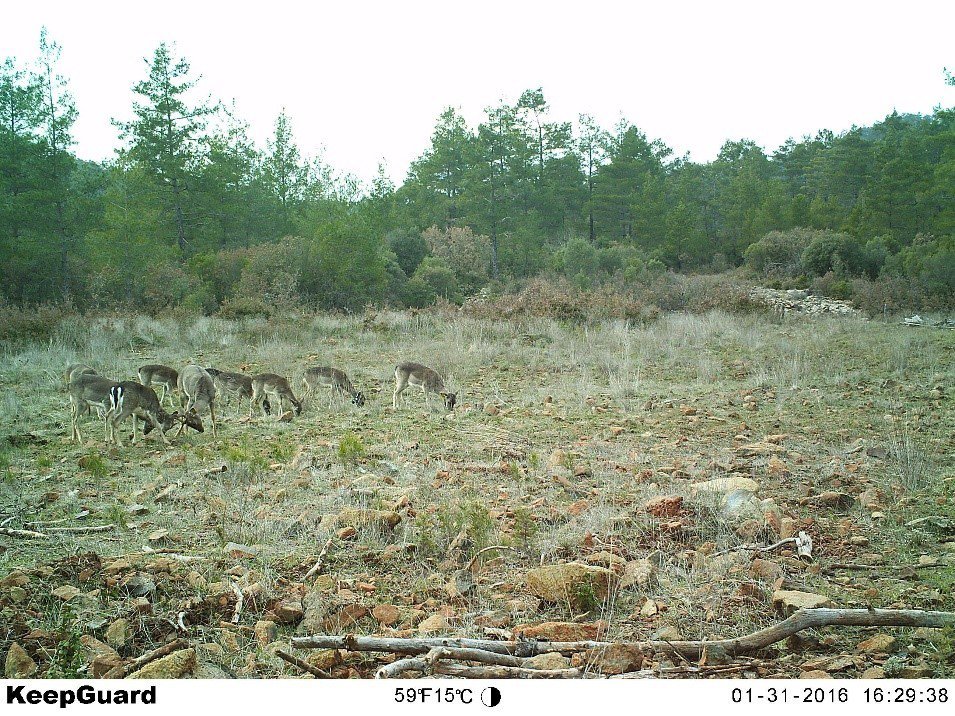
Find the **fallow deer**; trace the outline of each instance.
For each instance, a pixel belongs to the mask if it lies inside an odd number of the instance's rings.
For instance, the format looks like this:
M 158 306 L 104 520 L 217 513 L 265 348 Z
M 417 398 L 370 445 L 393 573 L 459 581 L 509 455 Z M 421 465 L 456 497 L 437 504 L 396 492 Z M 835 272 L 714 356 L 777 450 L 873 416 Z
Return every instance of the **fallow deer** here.
M 214 381 L 210 374 L 203 368 L 197 365 L 188 365 L 178 374 L 178 387 L 188 401 L 185 407 L 185 415 L 191 414 L 197 418 L 200 411 L 208 409 L 211 417 L 213 437 L 217 436 L 216 418 L 214 404 L 216 396 L 216 390 Z
M 138 373 L 141 384 L 150 387 L 155 384 L 160 386 L 162 390 L 159 400 L 162 402 L 168 393 L 170 397 L 170 403 L 173 404 L 172 397 L 172 392 L 177 388 L 178 382 L 178 372 L 174 369 L 167 366 L 156 364 L 148 364 L 139 368 Z
M 395 373 L 396 386 L 393 396 L 393 407 L 397 408 L 398 397 L 409 385 L 421 388 L 429 405 L 430 405 L 430 395 L 435 392 L 443 397 L 446 410 L 453 410 L 456 403 L 457 394 L 447 390 L 441 377 L 436 371 L 421 364 L 412 362 L 404 362 L 395 367 Z
M 254 404 L 252 400 L 253 394 L 252 377 L 241 373 L 219 370 L 208 366 L 205 370 L 212 377 L 216 387 L 223 395 L 234 394 L 241 398 L 249 399 L 249 418 L 251 418 Z M 270 413 L 270 406 L 267 400 L 263 404 L 266 413 Z
M 122 445 L 117 428 L 128 416 L 133 416 L 133 444 L 137 441 L 136 429 L 137 423 L 136 418 L 142 419 L 150 426 L 158 430 L 160 438 L 166 445 L 170 444 L 165 433 L 178 423 L 182 426 L 186 424 L 185 416 L 177 411 L 171 414 L 165 412 L 162 408 L 158 397 L 152 388 L 133 381 L 122 381 L 110 389 L 110 399 L 111 411 L 107 418 L 108 435 L 107 440 Z M 151 431 L 143 428 L 144 437 Z
M 301 402 L 294 395 L 287 379 L 276 374 L 264 373 L 252 377 L 253 393 L 252 402 L 262 408 L 263 416 L 268 415 L 263 406 L 264 402 L 270 401 L 272 406 L 278 405 L 278 416 L 284 415 L 285 410 L 284 401 L 288 400 L 294 408 L 296 416 L 301 414 Z
M 78 418 L 81 412 L 89 413 L 91 405 L 95 406 L 100 416 L 109 420 L 111 408 L 110 403 L 110 390 L 120 384 L 94 373 L 80 373 L 74 375 L 68 387 L 70 400 L 72 431 L 71 439 L 78 443 L 82 443 L 82 437 L 78 424 Z M 109 435 L 108 421 L 105 427 L 107 439 Z
M 352 403 L 358 407 L 362 407 L 365 403 L 365 397 L 363 393 L 355 388 L 345 372 L 335 367 L 309 367 L 305 373 L 303 380 L 303 387 L 306 395 L 311 396 L 318 387 L 326 387 L 338 392 L 339 396 L 350 395 Z

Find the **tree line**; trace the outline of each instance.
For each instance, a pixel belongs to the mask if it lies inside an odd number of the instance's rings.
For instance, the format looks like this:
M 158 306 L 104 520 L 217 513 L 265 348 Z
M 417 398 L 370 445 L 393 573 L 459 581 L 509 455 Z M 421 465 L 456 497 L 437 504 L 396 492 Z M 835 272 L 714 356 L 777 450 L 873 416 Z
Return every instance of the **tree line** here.
M 42 31 L 38 57 L 27 67 L 8 57 L 0 70 L 0 290 L 5 301 L 22 304 L 68 301 L 80 307 L 130 304 L 152 311 L 174 307 L 239 315 L 280 310 L 285 304 L 351 310 L 367 305 L 424 306 L 441 297 L 456 302 L 475 292 L 508 290 L 535 276 L 562 275 L 582 289 L 610 280 L 622 288 L 664 271 L 711 272 L 746 264 L 766 281 L 798 286 L 825 277 L 827 288 L 844 291 L 853 278 L 904 281 L 926 300 L 948 302 L 955 293 L 955 109 L 937 108 L 930 116 L 893 114 L 873 126 L 789 140 L 770 154 L 748 139 L 727 141 L 714 161 L 699 163 L 679 155 L 626 120 L 607 130 L 585 114 L 574 123 L 554 121 L 541 88 L 486 109 L 478 126 L 470 126 L 453 107 L 440 114 L 429 143 L 397 187 L 382 168 L 369 183 L 337 172 L 319 157 L 308 157 L 297 147 L 290 118 L 281 112 L 266 147 L 257 147 L 232 106 L 198 98 L 197 81 L 188 62 L 164 43 L 145 62 L 143 78 L 134 87 L 130 119 L 113 121 L 123 146 L 110 161 L 80 161 L 72 152 L 76 108 L 67 80 L 59 73 L 60 47 Z

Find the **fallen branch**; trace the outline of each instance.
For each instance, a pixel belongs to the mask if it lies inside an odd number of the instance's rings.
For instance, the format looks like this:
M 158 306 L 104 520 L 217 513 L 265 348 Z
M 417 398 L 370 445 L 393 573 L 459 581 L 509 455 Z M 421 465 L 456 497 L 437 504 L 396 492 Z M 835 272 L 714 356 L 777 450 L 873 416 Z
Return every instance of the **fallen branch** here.
M 79 526 L 71 527 L 67 526 L 61 527 L 47 527 L 47 532 L 70 533 L 91 533 L 115 530 L 115 524 L 106 524 L 108 525 L 92 526 Z
M 321 551 L 314 566 L 306 573 L 303 579 L 303 582 L 318 574 L 321 570 L 323 566 L 324 560 L 331 545 L 333 540 L 333 536 L 330 536 Z
M 330 674 L 282 650 L 276 650 L 275 654 L 285 661 L 311 674 L 317 678 L 327 679 L 332 677 Z
M 820 608 L 799 610 L 778 624 L 737 638 L 702 641 L 662 641 L 630 642 L 625 644 L 646 651 L 681 655 L 687 658 L 700 658 L 704 648 L 721 649 L 729 656 L 740 656 L 754 653 L 805 629 L 829 626 L 883 626 L 940 628 L 955 624 L 955 612 L 909 610 Z M 410 639 L 382 637 L 316 635 L 292 638 L 292 645 L 297 648 L 341 649 L 352 651 L 376 651 L 409 654 L 424 654 L 437 647 L 464 649 L 477 649 L 498 654 L 527 657 L 554 652 L 569 654 L 595 648 L 611 646 L 614 642 L 598 641 L 555 642 L 529 641 L 500 641 L 481 639 L 443 637 Z
M 32 539 L 48 539 L 51 537 L 46 534 L 29 530 L 21 530 L 3 527 L 0 527 L 0 535 L 4 535 L 14 537 Z
M 137 671 L 147 664 L 162 657 L 166 656 L 172 653 L 188 647 L 188 642 L 184 639 L 176 639 L 141 656 L 128 664 L 115 667 L 106 673 L 103 678 L 109 679 L 120 678 L 124 678 L 128 675 Z
M 242 612 L 244 600 L 244 596 L 241 590 L 235 582 L 230 582 L 233 591 L 236 595 L 237 600 L 233 616 L 231 620 L 231 624 L 238 624 Z
M 558 669 L 542 669 L 502 666 L 465 666 L 438 662 L 434 668 L 434 673 L 463 678 L 486 679 L 523 678 L 532 679 L 548 679 L 579 678 L 584 676 L 584 672 L 578 668 Z
M 464 568 L 464 571 L 470 571 L 480 555 L 491 550 L 509 550 L 514 552 L 518 552 L 515 548 L 501 545 L 493 545 L 484 548 L 475 553 L 468 563 Z
M 783 539 L 769 546 L 751 545 L 743 545 L 730 548 L 713 553 L 709 556 L 714 557 L 736 551 L 749 550 L 761 553 L 772 551 L 786 544 L 795 544 L 799 557 L 807 557 L 811 559 L 812 541 L 806 532 L 800 532 L 798 536 Z

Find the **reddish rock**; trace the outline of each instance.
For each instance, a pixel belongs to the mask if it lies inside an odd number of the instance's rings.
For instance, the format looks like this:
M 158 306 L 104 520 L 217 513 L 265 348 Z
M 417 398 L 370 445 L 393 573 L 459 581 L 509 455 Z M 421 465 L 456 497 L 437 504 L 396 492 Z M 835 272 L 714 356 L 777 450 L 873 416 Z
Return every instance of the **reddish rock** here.
M 683 496 L 673 495 L 668 496 L 662 496 L 650 499 L 645 504 L 645 508 L 648 513 L 656 517 L 673 517 L 679 514 L 682 508 L 683 500 Z

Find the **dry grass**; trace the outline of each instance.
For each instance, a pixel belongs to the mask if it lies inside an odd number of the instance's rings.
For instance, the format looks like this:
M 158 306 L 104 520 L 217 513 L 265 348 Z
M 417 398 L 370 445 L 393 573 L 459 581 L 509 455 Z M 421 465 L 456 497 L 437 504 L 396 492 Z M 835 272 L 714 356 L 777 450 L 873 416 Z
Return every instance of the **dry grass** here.
M 814 535 L 822 562 L 942 554 L 941 535 L 911 534 L 901 527 L 919 515 L 951 512 L 955 421 L 951 396 L 955 381 L 953 332 L 911 334 L 902 328 L 849 320 L 782 320 L 714 311 L 697 315 L 667 314 L 650 324 L 617 318 L 581 326 L 538 317 L 501 321 L 450 314 L 379 313 L 369 316 L 316 316 L 285 321 L 116 317 L 61 321 L 44 342 L 4 346 L 0 356 L 0 518 L 15 526 L 91 512 L 88 522 L 124 525 L 108 538 L 78 535 L 49 543 L 3 541 L 0 574 L 93 551 L 106 558 L 141 550 L 151 532 L 169 530 L 163 546 L 208 559 L 196 568 L 207 583 L 220 582 L 237 563 L 257 576 L 269 595 L 280 595 L 301 578 L 334 528 L 325 517 L 347 508 L 386 509 L 399 500 L 411 507 L 393 532 L 366 525 L 330 552 L 326 569 L 343 589 L 373 584 L 360 598 L 364 604 L 393 603 L 425 616 L 447 602 L 448 546 L 464 530 L 473 547 L 506 543 L 518 550 L 492 557 L 479 573 L 477 594 L 469 604 L 451 603 L 455 633 L 480 634 L 483 625 L 578 618 L 569 604 L 541 605 L 524 587 L 525 572 L 539 564 L 583 559 L 608 548 L 632 561 L 659 551 L 660 573 L 651 589 L 619 589 L 584 618 L 608 620 L 610 638 L 644 638 L 669 624 L 689 638 L 741 634 L 777 619 L 767 599 L 773 584 L 753 578 L 744 551 L 712 563 L 703 554 L 750 541 L 720 514 L 721 502 L 694 496 L 691 483 L 727 475 L 748 475 L 760 483 L 760 494 Z M 71 445 L 61 369 L 72 361 L 87 362 L 109 377 L 129 378 L 146 362 L 287 374 L 297 392 L 303 370 L 312 363 L 342 366 L 369 399 L 364 410 L 318 393 L 291 424 L 264 417 L 242 423 L 248 404 L 220 407 L 220 438 L 190 432 L 167 449 L 154 439 L 120 451 L 106 447 L 88 418 L 86 446 Z M 433 366 L 460 395 L 455 415 L 427 409 L 419 392 L 407 391 L 398 412 L 391 410 L 394 364 L 411 358 Z M 933 587 L 885 576 L 878 583 L 878 605 L 934 606 L 953 607 L 950 567 L 931 573 Z M 851 582 L 784 563 L 785 586 L 823 592 L 845 605 L 870 602 L 863 578 Z M 887 496 L 882 522 L 862 510 L 821 510 L 803 501 L 828 489 L 858 494 L 876 487 Z M 643 511 L 645 500 L 665 493 L 685 496 L 685 510 L 677 529 Z M 783 433 L 782 473 L 764 455 L 741 459 L 738 447 Z M 78 611 L 76 624 L 122 612 L 121 602 L 110 595 Z M 245 641 L 243 656 L 258 659 L 251 675 L 285 674 L 285 667 Z M 240 560 L 222 555 L 227 541 L 257 546 L 258 557 Z M 156 609 L 171 615 L 182 596 L 169 587 Z M 648 596 L 665 608 L 651 619 L 637 613 Z M 382 630 L 367 616 L 348 629 L 370 633 Z M 217 625 L 212 620 L 193 636 L 215 642 Z M 224 669 L 241 669 L 243 661 L 231 652 L 219 660 Z M 171 499 L 157 504 L 152 498 L 168 484 L 176 487 Z M 886 450 L 884 459 L 858 450 L 857 444 Z M 577 485 L 573 492 L 553 480 L 557 474 Z M 146 505 L 145 515 L 129 514 L 131 504 Z M 942 385 L 941 400 L 929 392 Z

